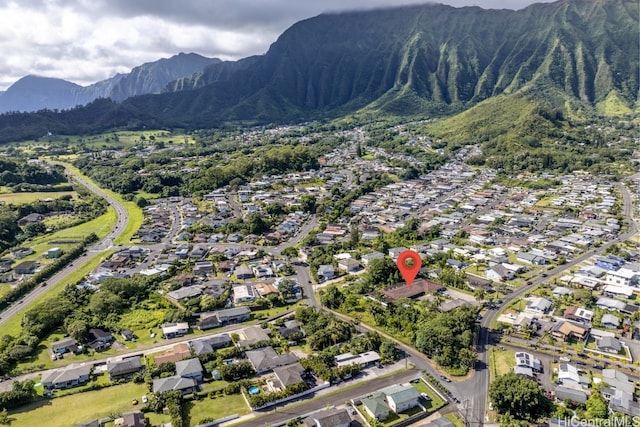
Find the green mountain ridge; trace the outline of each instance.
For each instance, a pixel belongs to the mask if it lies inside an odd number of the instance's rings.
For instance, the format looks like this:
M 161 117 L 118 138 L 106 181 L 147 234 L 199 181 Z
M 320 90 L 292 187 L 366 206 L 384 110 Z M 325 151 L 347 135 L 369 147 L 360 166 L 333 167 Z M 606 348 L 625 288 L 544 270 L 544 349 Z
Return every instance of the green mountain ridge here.
M 579 104 L 575 111 L 610 113 L 637 110 L 640 68 L 637 48 L 639 5 L 636 0 L 562 0 L 552 3 L 534 4 L 522 10 L 486 10 L 475 7 L 456 8 L 442 5 L 425 5 L 321 15 L 298 22 L 282 34 L 266 54 L 231 63 L 223 62 L 210 65 L 202 73 L 170 83 L 163 94 L 129 98 L 120 104 L 96 103 L 86 108 L 103 109 L 97 113 L 105 122 L 93 122 L 97 132 L 109 126 L 133 127 L 142 125 L 149 126 L 204 128 L 239 122 L 254 124 L 278 123 L 330 118 L 356 113 L 419 117 L 439 117 L 461 112 L 494 97 L 526 93 L 529 100 L 553 104 L 550 108 L 564 111 L 568 105 Z M 31 129 L 32 136 L 17 132 L 22 137 L 33 137 L 38 126 L 53 124 L 52 132 L 72 132 L 75 126 L 92 127 L 81 124 L 72 125 L 66 117 L 89 116 L 88 112 L 75 111 L 56 116 L 20 117 L 22 129 Z M 16 125 L 9 116 L 0 116 L 0 140 L 6 141 L 9 128 L 16 135 Z M 124 121 L 122 111 L 129 112 Z

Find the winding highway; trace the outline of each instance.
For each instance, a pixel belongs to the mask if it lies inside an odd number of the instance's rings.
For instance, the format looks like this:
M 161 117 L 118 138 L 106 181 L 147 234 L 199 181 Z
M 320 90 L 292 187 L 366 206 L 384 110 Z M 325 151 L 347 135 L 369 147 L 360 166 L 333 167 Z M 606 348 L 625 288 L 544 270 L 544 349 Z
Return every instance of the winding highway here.
M 86 188 L 93 193 L 105 199 L 114 209 L 117 215 L 117 222 L 111 232 L 100 241 L 88 248 L 86 251 L 94 256 L 105 251 L 113 247 L 113 243 L 124 231 L 128 224 L 129 220 L 128 213 L 122 204 L 69 169 L 65 169 L 70 180 L 73 180 Z M 41 296 L 45 294 L 57 284 L 64 280 L 77 269 L 78 261 L 71 263 L 47 280 L 45 286 L 39 286 L 0 313 L 0 326 L 7 322 L 15 316 L 20 314 L 28 308 L 31 303 Z

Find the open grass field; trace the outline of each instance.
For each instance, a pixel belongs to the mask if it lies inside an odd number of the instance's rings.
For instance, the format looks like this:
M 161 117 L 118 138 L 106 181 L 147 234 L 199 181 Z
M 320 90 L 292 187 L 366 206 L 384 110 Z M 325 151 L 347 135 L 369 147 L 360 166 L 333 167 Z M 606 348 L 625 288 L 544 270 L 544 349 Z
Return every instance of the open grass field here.
M 145 384 L 138 384 L 128 383 L 109 387 L 99 390 L 46 400 L 42 400 L 22 407 L 17 410 L 8 412 L 12 426 L 38 426 L 45 425 L 49 427 L 68 427 L 75 424 L 109 416 L 117 415 L 139 409 L 142 404 L 132 405 L 132 398 L 141 399 L 142 394 L 148 394 L 148 390 Z M 165 421 L 170 420 L 166 416 Z
M 0 201 L 9 204 L 18 205 L 30 203 L 36 201 L 48 199 L 57 199 L 63 196 L 70 195 L 75 198 L 78 194 L 73 191 L 62 191 L 58 192 L 34 192 L 12 193 L 0 193 Z
M 515 352 L 510 350 L 502 350 L 492 347 L 489 354 L 490 358 L 489 360 L 491 381 L 493 381 L 497 376 L 506 374 L 512 371 L 515 364 Z
M 244 415 L 251 412 L 243 397 L 239 394 L 225 396 L 218 396 L 214 399 L 206 398 L 199 401 L 191 401 L 185 403 L 185 414 L 189 414 L 186 425 L 199 425 L 203 419 L 217 419 L 236 414 L 240 415 Z

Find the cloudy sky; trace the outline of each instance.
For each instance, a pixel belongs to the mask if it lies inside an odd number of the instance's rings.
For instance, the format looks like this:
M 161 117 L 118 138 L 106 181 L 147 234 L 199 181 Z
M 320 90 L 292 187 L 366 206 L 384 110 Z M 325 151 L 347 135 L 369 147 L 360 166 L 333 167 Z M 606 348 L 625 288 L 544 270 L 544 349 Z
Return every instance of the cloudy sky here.
M 231 60 L 264 53 L 280 34 L 295 22 L 326 12 L 420 3 L 425 0 L 0 0 L 0 90 L 4 90 L 18 79 L 29 74 L 63 78 L 84 86 L 112 76 L 118 72 L 126 72 L 138 65 L 182 52 L 195 52 L 205 56 Z M 552 0 L 436 0 L 435 2 L 456 6 L 475 5 L 485 8 L 520 9 L 534 2 L 547 2 Z

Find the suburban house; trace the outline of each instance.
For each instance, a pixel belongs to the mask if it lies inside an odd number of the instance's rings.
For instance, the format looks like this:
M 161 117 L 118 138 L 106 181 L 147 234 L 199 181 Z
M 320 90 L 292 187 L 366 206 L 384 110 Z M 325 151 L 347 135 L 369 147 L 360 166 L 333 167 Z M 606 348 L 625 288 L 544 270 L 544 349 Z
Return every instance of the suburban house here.
M 89 381 L 91 372 L 92 364 L 86 364 L 88 365 L 70 366 L 60 369 L 45 372 L 42 377 L 41 382 L 46 389 L 63 389 L 72 387 L 83 384 Z
M 602 315 L 601 322 L 602 326 L 606 328 L 610 328 L 615 329 L 619 328 L 620 324 L 620 319 L 616 316 L 612 314 L 606 313 Z
M 177 303 L 181 301 L 201 296 L 203 292 L 202 286 L 198 285 L 194 285 L 177 289 L 173 291 L 167 292 L 166 297 L 172 301 Z
M 356 272 L 360 270 L 362 268 L 361 267 L 360 263 L 356 260 L 352 258 L 345 258 L 347 259 L 342 259 L 338 261 L 338 269 L 345 272 L 350 273 Z
M 35 261 L 24 261 L 14 267 L 14 270 L 16 274 L 22 275 L 29 274 L 33 274 L 35 273 L 38 266 L 38 263 Z
M 394 385 L 380 390 L 385 394 L 388 406 L 394 413 L 401 413 L 418 405 L 419 397 L 420 396 L 416 388 L 410 385 Z
M 536 297 L 529 297 L 526 306 L 526 311 L 535 314 L 545 315 L 551 310 L 552 306 L 552 302 L 546 298 Z
M 101 351 L 106 349 L 110 347 L 113 340 L 113 335 L 109 332 L 101 329 L 95 328 L 91 328 L 88 332 L 88 338 L 89 346 L 96 351 Z
M 22 227 L 28 224 L 37 223 L 43 221 L 45 217 L 41 214 L 37 213 L 31 213 L 19 219 L 18 220 L 18 225 Z
M 289 320 L 285 321 L 283 326 L 277 329 L 279 335 L 284 338 L 288 338 L 294 334 L 299 333 L 305 334 L 304 333 L 297 320 Z
M 237 286 L 233 286 L 233 296 L 234 304 L 236 304 L 255 301 L 258 296 L 257 292 L 252 284 L 248 283 L 246 284 L 242 284 Z
M 621 390 L 627 393 L 633 394 L 635 388 L 634 383 L 630 381 L 628 376 L 624 373 L 615 369 L 603 369 L 602 374 L 602 382 L 606 384 L 611 388 L 617 390 Z M 606 399 L 607 397 L 603 391 L 603 395 Z
M 589 386 L 590 380 L 585 377 L 580 375 L 578 369 L 574 366 L 570 364 L 566 363 L 561 363 L 557 369 L 558 375 L 558 381 L 564 386 L 570 387 L 579 388 L 583 386 Z
M 638 273 L 633 271 L 626 268 L 622 268 L 616 271 L 614 270 L 607 271 L 604 277 L 605 284 L 617 285 L 622 286 L 633 286 L 637 285 L 638 281 Z
M 500 264 L 496 264 L 489 268 L 486 272 L 486 277 L 494 281 L 501 282 L 511 280 L 516 276 L 513 271 L 509 270 Z
M 555 396 L 556 400 L 561 402 L 567 400 L 578 403 L 585 403 L 587 399 L 587 395 L 584 391 L 573 388 L 560 386 L 555 388 Z
M 555 338 L 563 341 L 578 340 L 583 341 L 587 339 L 589 335 L 589 329 L 583 325 L 569 321 L 561 321 L 554 324 L 551 329 L 551 333 Z
M 234 273 L 237 279 L 243 280 L 246 279 L 250 279 L 254 277 L 252 270 L 248 267 L 244 265 L 240 265 L 240 266 L 235 267 Z
M 515 358 L 516 366 L 522 367 L 526 367 L 530 368 L 534 371 L 538 372 L 542 372 L 542 365 L 540 360 L 536 359 L 532 354 L 525 352 L 515 352 Z
M 184 378 L 177 375 L 164 378 L 153 379 L 152 388 L 153 393 L 160 393 L 166 391 L 176 390 L 179 391 L 184 395 L 198 391 L 198 386 L 196 380 L 192 378 Z
M 346 353 L 335 356 L 335 362 L 338 367 L 345 366 L 354 364 L 358 365 L 363 368 L 370 366 L 375 365 L 380 362 L 380 357 L 378 353 L 374 351 L 370 351 L 356 355 L 351 354 L 353 353 Z
M 573 306 L 569 306 L 565 311 L 563 315 L 565 319 L 583 323 L 587 324 L 590 323 L 593 317 L 593 311 L 584 308 L 580 308 Z
M 614 354 L 618 354 L 623 348 L 622 343 L 615 337 L 606 336 L 596 341 L 596 346 L 598 350 L 603 351 Z
M 72 338 L 65 338 L 58 341 L 53 342 L 51 346 L 54 354 L 61 355 L 70 352 L 75 353 L 79 351 L 79 347 L 77 341 Z
M 364 398 L 361 400 L 364 410 L 370 417 L 379 421 L 385 421 L 389 416 L 390 409 L 387 405 L 385 401 L 385 397 L 383 393 L 377 392 L 379 393 L 375 393 L 370 397 Z
M 107 372 L 111 381 L 112 381 L 124 378 L 130 378 L 134 374 L 144 369 L 144 366 L 142 365 L 140 357 L 136 356 L 113 362 L 107 364 Z
M 114 419 L 114 427 L 146 427 L 147 424 L 144 413 L 140 411 L 136 411 L 123 414 L 122 413 L 122 417 Z
M 379 252 L 371 252 L 373 253 L 366 254 L 361 256 L 361 261 L 364 266 L 368 266 L 373 260 L 378 259 L 383 259 L 385 255 L 383 253 Z
M 212 353 L 217 349 L 226 347 L 232 344 L 232 340 L 228 334 L 223 334 L 191 341 L 190 344 L 191 348 L 196 356 L 201 354 Z
M 346 409 L 329 409 L 316 412 L 303 420 L 306 427 L 350 427 L 351 419 Z
M 293 353 L 279 354 L 270 346 L 257 350 L 250 350 L 245 352 L 246 356 L 253 367 L 258 374 L 264 373 L 274 369 L 275 368 L 291 364 L 298 361 L 298 357 Z
M 189 327 L 188 323 L 184 322 L 176 323 L 165 324 L 161 325 L 162 332 L 165 339 L 170 339 L 183 336 L 188 333 Z
M 221 310 L 211 313 L 202 313 L 200 322 L 196 326 L 202 330 L 210 329 L 216 327 L 240 323 L 250 319 L 251 315 L 251 310 L 247 307 L 235 307 L 229 309 Z
M 290 386 L 304 382 L 302 375 L 305 370 L 299 362 L 296 362 L 285 366 L 274 368 L 273 371 L 276 379 L 271 380 L 270 386 L 273 391 L 281 391 Z
M 238 344 L 239 347 L 246 347 L 251 346 L 258 343 L 268 343 L 270 340 L 269 331 L 257 326 L 254 326 L 243 329 L 241 334 L 244 338 L 239 341 Z
M 319 283 L 320 282 L 322 282 L 333 279 L 335 276 L 335 271 L 333 265 L 327 264 L 323 265 L 319 265 L 317 275 Z
M 179 361 L 175 363 L 176 371 L 176 375 L 185 378 L 191 378 L 195 380 L 199 383 L 203 381 L 203 368 L 201 363 L 198 358 L 188 359 Z
M 191 358 L 191 351 L 189 345 L 185 343 L 177 343 L 172 349 L 161 354 L 155 355 L 154 359 L 154 363 L 158 366 L 164 363 L 173 362 L 171 363 L 176 363 L 182 360 Z

